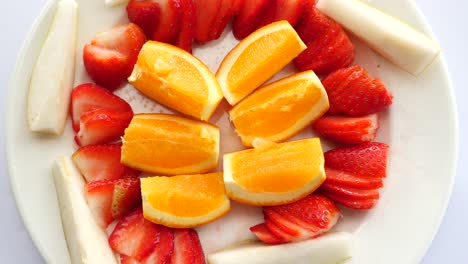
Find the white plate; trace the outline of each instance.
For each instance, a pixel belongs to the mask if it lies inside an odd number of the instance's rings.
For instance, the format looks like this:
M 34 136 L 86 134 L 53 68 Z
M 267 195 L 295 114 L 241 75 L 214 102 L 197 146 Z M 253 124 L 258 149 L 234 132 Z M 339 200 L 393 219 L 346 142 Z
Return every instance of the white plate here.
M 383 114 L 378 140 L 390 144 L 390 163 L 388 176 L 377 207 L 369 212 L 344 211 L 344 217 L 336 230 L 346 230 L 354 233 L 354 257 L 349 263 L 369 264 L 382 263 L 419 263 L 431 242 L 444 214 L 452 187 L 455 170 L 457 147 L 457 123 L 453 91 L 443 59 L 439 58 L 418 78 L 412 77 L 389 63 L 363 45 L 357 44 L 357 61 L 368 69 L 372 75 L 381 78 L 394 95 L 394 103 L 389 111 Z M 26 101 L 31 72 L 52 18 L 56 1 L 50 0 L 37 20 L 22 49 L 10 87 L 7 129 L 7 153 L 10 177 L 19 210 L 35 244 L 48 263 L 70 263 L 61 225 L 54 185 L 50 173 L 51 162 L 62 154 L 72 154 L 76 147 L 73 142 L 70 121 L 62 137 L 42 136 L 29 132 L 26 122 Z M 127 21 L 124 6 L 109 8 L 104 6 L 104 0 L 78 0 L 80 5 L 76 84 L 89 81 L 85 73 L 81 57 L 81 48 L 97 32 Z M 228 216 L 208 226 L 198 229 L 206 252 L 212 252 L 233 241 L 251 236 L 247 227 L 260 221 L 261 217 L 259 209 L 233 204 L 233 210 Z M 374 0 L 373 4 L 409 23 L 427 34 L 431 34 L 428 25 L 411 0 Z M 222 39 L 195 50 L 195 54 L 206 62 L 214 71 L 226 52 L 236 43 L 230 32 L 225 32 Z M 226 116 L 220 110 L 211 120 L 221 126 L 223 143 L 222 152 L 240 148 L 238 137 L 234 135 Z M 143 97 L 128 85 L 117 93 L 129 100 L 137 112 L 166 110 Z M 308 130 L 297 137 L 310 136 L 312 130 Z M 290 67 L 283 74 L 294 69 Z

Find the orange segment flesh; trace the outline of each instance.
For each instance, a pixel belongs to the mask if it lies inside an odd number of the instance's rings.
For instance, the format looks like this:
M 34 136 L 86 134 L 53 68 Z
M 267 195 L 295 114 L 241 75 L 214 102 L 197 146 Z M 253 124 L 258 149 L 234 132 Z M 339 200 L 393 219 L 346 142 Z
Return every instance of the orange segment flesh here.
M 224 157 L 224 166 L 225 174 L 224 178 L 228 195 L 231 199 L 242 202 L 255 205 L 269 205 L 282 204 L 297 200 L 309 194 L 319 187 L 325 179 L 324 168 L 324 160 L 319 138 L 314 138 L 277 144 L 267 144 L 263 147 L 227 154 Z
M 313 71 L 306 71 L 283 79 L 268 85 L 255 92 L 234 107 L 230 112 L 230 117 L 236 129 L 236 131 L 245 145 L 251 146 L 254 139 L 258 138 L 276 142 L 284 140 L 292 136 L 309 125 L 315 120 L 324 114 L 329 108 L 328 98 L 325 89 Z
M 222 99 L 223 97 L 220 87 L 213 73 L 202 62 L 185 51 L 174 46 L 168 44 L 152 41 L 148 41 L 141 50 L 132 74 L 129 78 L 129 82 L 137 89 L 145 95 L 158 102 L 180 112 L 202 120 L 208 120 Z
M 224 59 L 219 68 L 216 75 L 224 95 L 228 102 L 232 105 L 234 105 L 278 72 L 304 50 L 306 47 L 291 25 L 286 21 L 280 21 L 268 25 L 259 29 L 240 42 Z
M 219 128 L 204 122 L 195 121 L 172 115 L 160 114 L 144 114 L 142 115 L 135 115 L 125 133 L 123 140 L 122 153 L 121 160 L 123 164 L 136 169 L 157 174 L 170 175 L 208 172 L 216 168 L 218 159 L 219 147 Z
M 196 226 L 213 221 L 226 213 L 229 209 L 229 200 L 226 195 L 224 186 L 222 173 L 212 173 L 210 174 L 184 175 L 169 177 L 163 177 L 159 176 L 141 179 L 141 187 L 142 193 L 144 214 L 147 219 L 158 224 L 162 224 L 167 226 L 181 228 L 187 228 Z

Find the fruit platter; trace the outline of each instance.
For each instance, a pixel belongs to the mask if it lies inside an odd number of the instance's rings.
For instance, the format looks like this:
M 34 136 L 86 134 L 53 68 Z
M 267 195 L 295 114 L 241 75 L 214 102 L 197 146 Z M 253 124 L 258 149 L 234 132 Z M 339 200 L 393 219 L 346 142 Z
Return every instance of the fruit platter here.
M 416 263 L 420 261 L 440 224 L 452 186 L 456 156 L 457 125 L 452 90 L 439 46 L 412 1 L 310 0 L 60 0 L 48 2 L 25 42 L 10 89 L 7 132 L 7 152 L 10 177 L 19 209 L 33 240 L 47 263 L 174 263 L 246 264 L 279 263 Z

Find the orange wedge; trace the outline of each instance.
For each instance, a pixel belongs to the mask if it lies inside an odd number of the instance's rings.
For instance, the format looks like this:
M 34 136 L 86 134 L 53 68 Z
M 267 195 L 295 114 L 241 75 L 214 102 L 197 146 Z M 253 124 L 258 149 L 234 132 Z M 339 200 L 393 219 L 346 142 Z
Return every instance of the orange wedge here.
M 219 145 L 220 135 L 219 128 L 208 123 L 200 121 L 196 121 L 172 115 L 164 114 L 142 114 L 135 115 L 125 133 L 123 139 L 121 162 L 127 166 L 139 170 L 160 175 L 175 175 L 182 174 L 203 173 L 211 171 L 217 167 L 219 152 Z
M 168 44 L 152 41 L 148 41 L 142 48 L 139 54 L 137 62 L 131 75 L 128 80 L 135 88 L 150 98 L 164 105 L 187 115 L 203 120 L 208 120 L 213 113 L 223 97 L 220 87 L 214 75 L 205 64 L 184 50 Z
M 245 146 L 252 146 L 252 142 L 257 138 L 269 141 L 278 142 L 282 141 L 296 134 L 324 114 L 329 108 L 328 96 L 323 86 L 318 78 L 313 71 L 305 71 L 270 84 L 256 91 L 238 104 L 230 111 L 230 118 L 234 125 L 237 133 Z
M 244 39 L 225 57 L 218 70 L 216 76 L 226 99 L 233 106 L 249 94 L 279 71 L 303 51 L 306 47 L 292 26 L 286 21 L 278 21 L 270 24 L 259 29 Z
M 324 162 L 324 158 L 319 138 L 313 138 L 277 144 L 261 144 L 259 148 L 241 151 L 224 155 L 224 179 L 227 195 L 233 200 L 251 205 L 262 206 L 266 206 L 284 204 L 296 201 L 306 196 L 314 191 L 325 181 Z
M 154 177 L 141 179 L 141 186 L 143 206 L 143 212 L 146 219 L 155 223 L 175 228 L 189 228 L 194 227 L 211 222 L 219 218 L 229 211 L 230 207 L 230 203 L 225 191 L 222 173 L 213 173 L 209 174 L 187 175 L 168 177 Z

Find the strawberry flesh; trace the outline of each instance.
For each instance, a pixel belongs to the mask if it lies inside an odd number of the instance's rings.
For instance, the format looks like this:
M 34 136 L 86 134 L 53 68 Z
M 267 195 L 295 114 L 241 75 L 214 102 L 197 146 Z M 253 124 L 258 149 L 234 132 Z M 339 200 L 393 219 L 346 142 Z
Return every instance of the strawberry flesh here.
M 158 3 L 161 9 L 161 15 L 159 19 L 159 23 L 152 35 L 151 39 L 162 42 L 173 44 L 175 44 L 180 28 L 180 18 L 181 14 L 180 10 L 181 4 L 181 0 L 155 0 L 156 3 Z
M 343 196 L 338 194 L 332 193 L 322 193 L 337 203 L 349 208 L 359 210 L 367 210 L 373 208 L 376 204 L 378 200 L 376 199 L 356 199 Z
M 320 187 L 324 192 L 336 194 L 341 196 L 353 199 L 369 200 L 370 199 L 379 199 L 379 190 L 377 189 L 367 189 L 369 190 L 360 189 L 344 186 L 342 186 L 338 184 L 328 182 L 324 182 Z
M 119 219 L 125 215 L 141 205 L 141 197 L 140 180 L 137 178 L 125 178 L 116 181 L 113 194 L 111 210 L 113 219 Z
M 181 7 L 180 10 L 181 14 L 180 15 L 180 30 L 178 34 L 177 40 L 175 44 L 179 47 L 191 53 L 192 51 L 193 40 L 195 35 L 195 28 L 197 21 L 197 15 L 196 17 L 197 8 L 195 0 L 180 0 Z
M 131 0 L 127 5 L 126 9 L 129 21 L 141 27 L 148 39 L 151 39 L 153 34 L 158 26 L 161 15 L 161 10 L 160 5 L 156 2 L 152 0 Z
M 109 243 L 112 249 L 120 254 L 136 259 L 137 261 L 141 261 L 153 251 L 158 243 L 158 238 L 160 234 L 160 226 L 147 221 L 143 216 L 142 210 L 138 209 L 120 220 L 111 234 L 109 238 Z
M 78 133 L 76 134 L 75 139 L 76 143 L 80 146 L 109 143 L 118 140 L 123 135 L 125 130 L 133 117 L 133 112 L 115 112 L 104 109 L 99 109 L 94 111 L 86 113 L 80 118 L 80 128 Z
M 329 112 L 332 114 L 337 114 L 341 113 L 354 116 L 365 115 L 379 112 L 389 107 L 392 103 L 393 97 L 382 82 L 380 80 L 371 78 L 368 74 L 367 71 L 358 65 L 356 65 L 351 67 L 335 71 L 323 80 L 323 84 L 329 96 L 330 106 Z
M 145 35 L 142 29 L 135 24 L 129 22 L 129 24 L 117 26 L 108 31 L 102 32 L 96 35 L 90 44 L 85 45 L 83 52 L 83 58 L 85 67 L 88 73 L 95 83 L 112 91 L 116 89 L 127 80 L 131 73 L 136 62 L 138 54 L 141 48 L 146 41 Z
M 343 171 L 332 169 L 327 167 L 325 168 L 326 174 L 326 182 L 330 184 L 339 185 L 339 186 L 348 187 L 365 190 L 373 189 L 377 189 L 383 187 L 383 183 L 382 178 L 373 177 L 357 175 L 351 174 Z
M 313 126 L 315 130 L 321 137 L 326 138 L 339 143 L 348 144 L 359 144 L 373 141 L 375 139 L 377 131 L 379 127 L 378 115 L 376 114 L 357 117 L 339 116 L 324 116 L 317 120 L 315 122 Z
M 103 228 L 106 228 L 113 220 L 112 214 L 111 212 L 112 200 L 114 189 L 114 181 L 96 181 L 86 184 L 85 191 L 85 195 L 88 205 L 90 209 L 93 214 L 97 224 Z
M 171 264 L 202 264 L 206 263 L 205 259 L 198 236 L 195 230 L 189 229 L 174 229 L 174 252 L 171 259 Z
M 82 147 L 73 154 L 72 159 L 81 173 L 85 178 L 87 182 L 102 180 L 109 180 L 118 179 L 126 177 L 137 177 L 140 173 L 121 164 L 120 160 L 121 158 L 121 144 L 104 144 L 102 145 L 94 145 Z
M 77 86 L 72 92 L 71 97 L 71 104 L 70 111 L 74 130 L 77 132 L 79 131 L 79 124 L 81 116 L 86 113 L 99 109 L 105 109 L 118 112 L 132 112 L 131 106 L 125 101 L 119 97 L 110 92 L 106 89 L 96 85 L 89 83 Z
M 240 11 L 238 16 L 234 19 L 233 26 L 233 33 L 236 38 L 240 40 L 246 37 L 258 28 L 264 20 L 266 15 L 265 11 L 274 4 L 274 0 L 264 0 L 252 1 L 246 0 Z
M 217 21 L 217 16 L 220 12 L 219 11 L 221 4 L 224 0 L 198 0 L 197 10 L 196 15 L 197 13 L 197 19 L 195 33 L 195 37 L 196 41 L 200 43 L 204 43 L 213 39 L 210 36 L 214 26 Z
M 265 223 L 262 223 L 255 226 L 251 227 L 250 226 L 250 231 L 257 236 L 258 239 L 265 243 L 270 244 L 281 244 L 287 242 L 274 235 L 266 225 Z
M 388 144 L 373 142 L 371 143 L 366 143 L 356 146 L 339 148 L 328 151 L 324 154 L 326 167 L 350 173 L 356 175 L 381 178 L 386 177 L 386 173 L 388 160 Z

